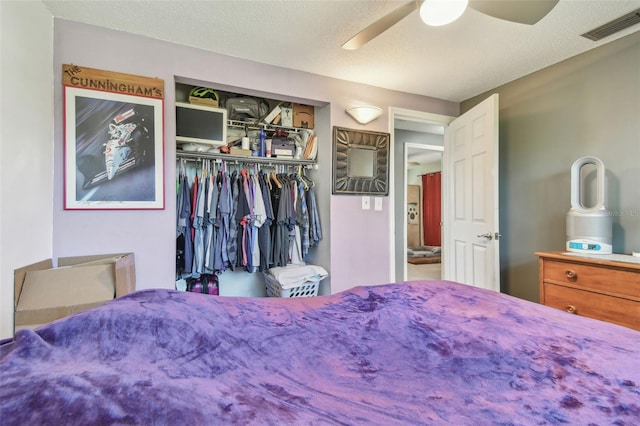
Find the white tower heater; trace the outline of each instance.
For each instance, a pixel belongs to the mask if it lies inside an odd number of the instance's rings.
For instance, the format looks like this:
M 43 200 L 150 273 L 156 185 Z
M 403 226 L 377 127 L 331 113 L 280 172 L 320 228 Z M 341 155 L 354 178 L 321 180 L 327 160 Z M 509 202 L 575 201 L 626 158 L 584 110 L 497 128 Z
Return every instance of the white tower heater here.
M 596 157 L 586 156 L 576 160 L 571 167 L 571 207 L 566 217 L 566 251 L 585 253 L 600 254 L 612 254 L 612 217 L 610 213 L 605 207 L 604 203 L 605 193 L 605 168 L 603 162 Z M 581 170 L 586 164 L 595 166 L 597 175 L 596 188 L 596 205 L 585 207 L 583 200 L 586 191 L 582 177 Z

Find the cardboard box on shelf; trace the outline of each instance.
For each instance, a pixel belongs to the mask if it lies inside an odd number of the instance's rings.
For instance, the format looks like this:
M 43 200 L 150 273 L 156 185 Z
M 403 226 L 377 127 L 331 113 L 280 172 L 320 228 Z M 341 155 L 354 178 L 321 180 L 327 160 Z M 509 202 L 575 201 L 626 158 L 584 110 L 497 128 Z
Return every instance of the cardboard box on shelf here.
M 251 157 L 253 152 L 249 149 L 245 149 L 233 147 L 231 147 L 230 150 L 229 154 L 234 156 Z
M 113 299 L 135 291 L 135 261 L 133 253 L 122 253 L 58 258 L 58 267 L 54 268 L 52 259 L 46 260 L 19 268 L 14 271 L 14 331 L 24 328 L 33 328 L 78 312 L 93 308 Z
M 293 127 L 313 129 L 314 127 L 314 107 L 312 106 L 294 103 L 293 106 Z

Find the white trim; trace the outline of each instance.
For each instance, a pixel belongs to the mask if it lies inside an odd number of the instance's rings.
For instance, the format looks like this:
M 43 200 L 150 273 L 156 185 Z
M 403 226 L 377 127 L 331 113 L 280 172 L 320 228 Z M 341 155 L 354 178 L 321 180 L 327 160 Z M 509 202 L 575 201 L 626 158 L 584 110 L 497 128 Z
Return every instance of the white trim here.
M 394 153 L 395 141 L 395 120 L 398 108 L 389 107 L 388 120 L 388 127 L 390 135 L 389 163 L 388 186 L 389 190 L 388 195 L 388 200 L 389 220 L 388 225 L 389 247 L 390 252 L 389 259 L 389 272 L 388 283 L 396 282 L 395 275 L 395 232 L 394 234 L 395 215 L 392 201 L 395 196 L 395 157 Z
M 395 119 L 401 119 L 429 124 L 445 126 L 445 132 L 447 127 L 455 118 L 455 117 L 400 108 L 390 107 L 388 116 L 389 118 L 390 140 L 391 147 L 390 152 L 389 187 L 389 226 L 388 228 L 391 254 L 389 257 L 390 265 L 389 272 L 390 270 L 389 282 L 395 282 L 396 270 L 395 265 L 396 261 L 395 256 L 396 249 L 395 238 L 395 210 L 391 201 L 395 198 L 395 157 L 393 148 L 395 145 Z M 406 190 L 403 193 L 404 218 L 406 218 L 407 212 L 407 203 Z M 405 268 L 403 276 L 407 278 L 406 253 L 405 249 L 403 255 Z M 405 188 L 407 181 L 407 172 L 405 166 L 403 180 Z M 403 220 L 404 235 L 406 236 L 406 220 Z M 443 161 L 443 178 L 445 173 Z M 444 147 L 436 147 L 442 149 L 444 154 Z M 405 151 L 405 165 L 406 163 L 406 149 Z M 427 146 L 425 145 L 418 145 L 421 147 Z
M 404 119 L 437 125 L 448 126 L 456 117 L 418 111 L 399 108 L 390 107 L 390 118 L 392 126 L 392 130 L 395 119 Z

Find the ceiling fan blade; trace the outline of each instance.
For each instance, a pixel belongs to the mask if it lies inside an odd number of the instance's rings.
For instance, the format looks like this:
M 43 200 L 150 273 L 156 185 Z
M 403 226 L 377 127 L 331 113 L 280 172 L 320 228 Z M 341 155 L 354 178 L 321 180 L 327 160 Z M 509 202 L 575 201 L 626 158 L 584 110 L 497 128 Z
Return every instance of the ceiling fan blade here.
M 350 50 L 356 50 L 382 33 L 394 25 L 414 11 L 418 9 L 420 2 L 410 1 L 402 6 L 376 21 L 361 31 L 341 46 L 343 49 Z
M 532 25 L 536 23 L 550 12 L 557 4 L 559 0 L 470 0 L 468 6 L 482 13 L 496 18 L 519 23 Z

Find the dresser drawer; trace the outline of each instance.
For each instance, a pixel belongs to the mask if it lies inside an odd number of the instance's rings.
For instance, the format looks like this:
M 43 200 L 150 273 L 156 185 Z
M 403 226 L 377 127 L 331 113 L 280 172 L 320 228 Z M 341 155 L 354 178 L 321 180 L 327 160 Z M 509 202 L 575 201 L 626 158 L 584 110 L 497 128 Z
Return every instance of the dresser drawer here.
M 544 262 L 544 282 L 550 281 L 556 284 L 568 284 L 590 290 L 629 297 L 640 300 L 640 276 L 637 272 L 589 265 L 572 263 L 546 259 Z
M 543 283 L 544 289 L 544 298 L 541 302 L 545 305 L 560 309 L 574 314 L 606 321 L 635 329 L 640 331 L 640 303 L 631 300 L 609 296 L 588 291 L 553 284 Z

